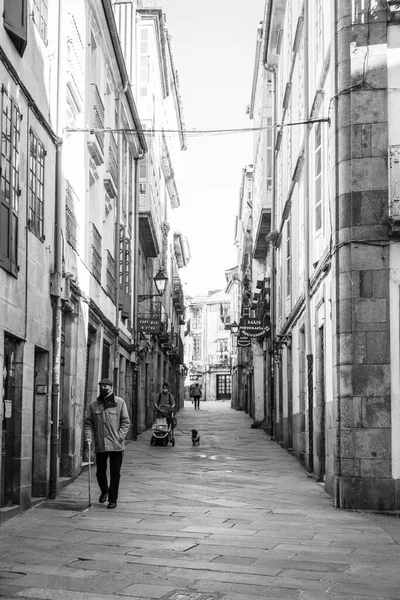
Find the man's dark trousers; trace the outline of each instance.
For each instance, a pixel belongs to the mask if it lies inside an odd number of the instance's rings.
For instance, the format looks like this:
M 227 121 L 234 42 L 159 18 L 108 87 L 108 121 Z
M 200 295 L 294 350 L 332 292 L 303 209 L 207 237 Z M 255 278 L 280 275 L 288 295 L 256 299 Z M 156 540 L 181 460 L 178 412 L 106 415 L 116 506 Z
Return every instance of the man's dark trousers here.
M 99 487 L 102 493 L 108 493 L 108 502 L 116 502 L 118 498 L 118 494 L 121 468 L 123 456 L 123 451 L 111 451 L 109 452 L 100 452 L 96 453 L 96 460 L 97 470 L 96 474 Z M 110 484 L 108 487 L 107 474 L 107 461 L 108 457 L 110 461 Z
M 195 395 L 194 400 L 194 408 L 197 409 L 195 408 L 199 409 L 200 397 L 198 396 L 196 397 Z

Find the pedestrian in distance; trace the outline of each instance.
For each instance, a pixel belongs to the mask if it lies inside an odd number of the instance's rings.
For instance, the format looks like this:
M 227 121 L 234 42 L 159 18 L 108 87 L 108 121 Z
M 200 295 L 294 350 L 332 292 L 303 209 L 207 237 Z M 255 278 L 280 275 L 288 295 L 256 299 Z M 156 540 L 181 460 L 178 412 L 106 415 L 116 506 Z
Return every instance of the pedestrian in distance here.
M 169 391 L 169 386 L 167 382 L 164 382 L 162 388 L 162 392 L 158 394 L 157 400 L 154 403 L 156 410 L 160 412 L 162 416 L 166 416 L 168 424 L 171 424 L 171 428 L 173 429 L 175 425 L 175 420 L 173 417 L 175 407 L 175 403 L 174 396 Z
M 93 439 L 97 466 L 96 476 L 101 493 L 99 499 L 100 504 L 108 501 L 107 508 L 112 509 L 117 508 L 117 503 L 121 469 L 125 445 L 125 439 L 131 424 L 126 404 L 124 400 L 114 394 L 112 381 L 106 378 L 99 381 L 99 396 L 89 405 L 84 424 L 84 436 L 86 443 L 92 445 Z M 107 471 L 107 463 L 109 459 L 110 482 L 108 486 Z
M 196 382 L 193 387 L 192 391 L 192 395 L 194 400 L 194 409 L 200 409 L 200 401 L 202 394 L 202 390 L 198 382 Z

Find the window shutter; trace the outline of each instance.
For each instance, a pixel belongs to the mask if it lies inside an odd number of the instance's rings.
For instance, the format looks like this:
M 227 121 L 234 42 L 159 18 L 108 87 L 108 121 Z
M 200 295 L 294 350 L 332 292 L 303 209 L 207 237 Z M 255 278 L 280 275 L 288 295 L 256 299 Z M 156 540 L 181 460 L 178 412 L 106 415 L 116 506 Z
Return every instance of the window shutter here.
M 10 255 L 9 242 L 10 232 L 9 228 L 10 216 L 10 210 L 8 205 L 4 202 L 0 202 L 0 265 L 8 269 L 10 262 Z
M 22 56 L 25 50 L 27 42 L 27 0 L 4 0 L 4 11 L 3 15 L 4 19 L 4 25 L 19 53 Z

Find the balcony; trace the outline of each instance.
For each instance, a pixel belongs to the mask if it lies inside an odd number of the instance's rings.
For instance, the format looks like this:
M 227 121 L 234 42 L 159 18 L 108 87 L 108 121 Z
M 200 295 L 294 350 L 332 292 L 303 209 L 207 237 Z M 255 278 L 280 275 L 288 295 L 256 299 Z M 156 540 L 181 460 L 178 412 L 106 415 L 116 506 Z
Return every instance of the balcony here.
M 187 238 L 180 233 L 174 231 L 174 251 L 178 266 L 178 268 L 186 267 L 189 262 L 190 258 L 190 252 L 188 243 Z
M 229 353 L 225 351 L 226 352 L 220 352 L 210 355 L 209 356 L 209 364 L 211 365 L 225 367 L 230 365 L 230 355 Z
M 253 251 L 253 257 L 257 259 L 261 259 L 265 257 L 268 245 L 265 239 L 268 234 L 271 230 L 271 217 L 272 199 L 271 192 L 266 192 L 261 202 L 254 202 L 253 217 L 254 226 Z
M 153 196 L 151 192 L 150 184 L 143 182 L 139 184 L 139 234 L 147 258 L 148 257 L 157 257 L 160 252 L 160 242 L 159 238 L 161 230 L 161 221 L 159 212 L 157 212 Z
M 95 130 L 104 130 L 104 121 L 105 109 L 98 89 L 96 84 L 91 84 L 91 90 L 92 94 L 91 99 L 91 127 Z M 105 135 L 103 131 L 96 131 L 93 133 L 89 134 L 88 145 L 89 152 L 94 162 L 98 166 L 104 162 L 104 139 Z

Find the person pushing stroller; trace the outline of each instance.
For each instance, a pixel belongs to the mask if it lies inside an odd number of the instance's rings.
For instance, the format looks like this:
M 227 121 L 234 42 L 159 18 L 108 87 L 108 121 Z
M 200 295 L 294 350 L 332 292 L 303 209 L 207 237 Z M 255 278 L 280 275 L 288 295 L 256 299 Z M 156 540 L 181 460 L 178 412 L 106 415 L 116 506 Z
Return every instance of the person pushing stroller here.
M 162 388 L 162 392 L 158 394 L 157 400 L 154 403 L 155 408 L 161 415 L 166 417 L 168 425 L 170 423 L 173 430 L 176 422 L 174 416 L 175 402 L 174 397 L 169 391 L 169 387 L 168 383 L 164 382 Z

